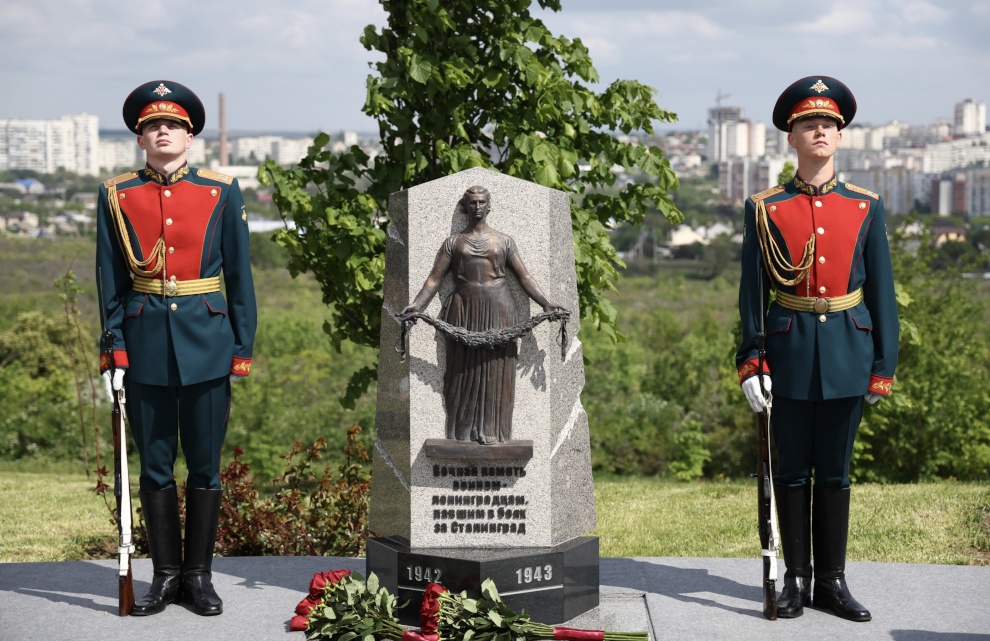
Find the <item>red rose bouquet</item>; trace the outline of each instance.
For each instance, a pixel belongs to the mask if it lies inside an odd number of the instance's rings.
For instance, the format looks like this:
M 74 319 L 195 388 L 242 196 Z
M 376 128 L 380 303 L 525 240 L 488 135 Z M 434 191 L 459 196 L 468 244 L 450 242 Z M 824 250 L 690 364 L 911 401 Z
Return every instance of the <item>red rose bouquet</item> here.
M 350 575 L 351 570 L 339 570 L 319 573 L 315 574 L 309 585 L 309 594 L 296 606 L 295 615 L 290 622 L 290 631 L 303 631 L 307 629 L 308 618 L 313 609 L 321 603 L 323 591 L 328 584 L 332 585 L 336 584 L 342 579 Z
M 481 585 L 481 597 L 477 599 L 467 598 L 466 593 L 452 594 L 444 590 L 435 597 L 439 605 L 436 621 L 441 640 L 469 639 L 473 641 L 532 641 L 549 640 L 572 641 L 648 641 L 648 632 L 610 632 L 559 627 L 532 621 L 527 613 L 515 614 L 501 599 L 493 581 L 486 579 Z
M 310 595 L 297 605 L 296 614 L 290 623 L 290 630 L 304 630 L 308 639 L 364 639 L 369 637 L 401 641 L 406 630 L 398 622 L 394 614 L 397 608 L 395 597 L 384 588 L 379 588 L 377 577 L 373 574 L 365 581 L 361 575 L 344 570 L 334 572 L 318 573 L 310 584 Z
M 380 588 L 377 577 L 372 573 L 366 581 L 358 574 L 342 570 L 316 574 L 310 584 L 310 594 L 297 605 L 290 629 L 305 631 L 308 640 L 319 639 L 350 641 L 370 638 L 398 641 L 540 641 L 547 640 L 570 641 L 648 641 L 648 632 L 609 632 L 558 627 L 532 621 L 528 614 L 515 614 L 501 599 L 493 581 L 486 579 L 481 586 L 481 598 L 469 599 L 465 593 L 453 594 L 439 584 L 430 583 L 425 590 L 420 611 L 420 631 L 404 628 L 396 619 L 397 599 L 384 588 Z

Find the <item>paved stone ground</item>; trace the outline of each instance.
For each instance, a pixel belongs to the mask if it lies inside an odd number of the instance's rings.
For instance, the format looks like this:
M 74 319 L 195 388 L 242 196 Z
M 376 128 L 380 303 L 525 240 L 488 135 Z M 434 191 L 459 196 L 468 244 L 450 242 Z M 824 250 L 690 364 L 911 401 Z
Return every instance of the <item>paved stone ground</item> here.
M 571 622 L 571 626 L 615 630 L 649 630 L 654 640 L 801 641 L 990 641 L 990 567 L 862 563 L 850 563 L 846 572 L 855 596 L 873 611 L 873 622 L 855 624 L 811 608 L 799 619 L 768 621 L 761 616 L 760 563 L 759 559 L 607 558 L 601 560 L 601 606 Z M 71 641 L 154 641 L 163 640 L 304 641 L 304 633 L 287 631 L 295 604 L 304 597 L 314 572 L 345 568 L 364 573 L 364 560 L 326 557 L 217 558 L 214 563 L 214 582 L 226 605 L 224 614 L 205 619 L 176 604 L 155 617 L 116 617 L 116 581 L 113 561 L 0 564 L 0 641 L 52 639 Z M 150 559 L 134 560 L 135 591 L 140 595 L 147 589 L 152 572 Z

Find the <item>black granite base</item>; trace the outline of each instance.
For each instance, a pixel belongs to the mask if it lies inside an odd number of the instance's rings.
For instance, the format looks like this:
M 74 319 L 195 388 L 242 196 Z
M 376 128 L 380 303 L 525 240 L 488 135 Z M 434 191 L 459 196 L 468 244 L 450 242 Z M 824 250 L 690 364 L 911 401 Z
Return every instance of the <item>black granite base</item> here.
M 534 621 L 550 624 L 564 623 L 599 605 L 599 541 L 597 537 L 579 537 L 551 548 L 478 549 L 438 548 L 412 550 L 406 545 L 386 538 L 370 538 L 367 544 L 367 572 L 376 574 L 382 587 L 397 595 L 399 602 L 406 604 L 399 612 L 399 620 L 405 625 L 419 625 L 419 609 L 425 587 L 431 582 L 437 582 L 453 592 L 467 591 L 470 596 L 480 596 L 480 585 L 487 577 L 493 580 L 504 602 L 515 612 L 527 612 Z

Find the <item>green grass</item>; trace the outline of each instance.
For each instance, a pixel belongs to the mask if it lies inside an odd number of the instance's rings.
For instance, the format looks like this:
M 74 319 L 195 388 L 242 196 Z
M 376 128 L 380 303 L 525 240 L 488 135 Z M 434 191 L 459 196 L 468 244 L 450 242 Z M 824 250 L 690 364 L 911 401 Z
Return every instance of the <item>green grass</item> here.
M 109 513 L 100 498 L 94 493 L 95 477 L 87 479 L 84 474 L 24 472 L 5 471 L 0 472 L 0 562 L 51 561 L 79 560 L 86 556 L 86 550 L 96 545 L 105 545 L 110 558 L 113 543 L 116 539 L 114 526 L 110 522 Z
M 756 481 L 717 481 L 682 484 L 645 478 L 596 479 L 596 499 L 602 556 L 758 557 L 759 547 L 756 520 Z M 859 484 L 853 487 L 848 556 L 849 560 L 887 562 L 990 565 L 990 483 L 945 482 L 897 485 Z
M 602 557 L 669 556 L 702 557 L 759 557 L 759 548 L 756 527 L 756 490 L 754 481 L 729 481 L 682 483 L 643 478 L 610 477 L 597 479 L 594 486 Z M 912 485 L 885 485 L 861 484 L 854 487 L 848 559 L 862 561 L 949 564 L 990 565 L 990 483 L 944 482 Z M 65 472 L 23 471 L 9 464 L 0 467 L 0 562 L 60 561 L 87 558 L 95 547 L 106 550 L 106 559 L 113 555 L 114 530 L 102 501 L 92 491 L 96 480 Z

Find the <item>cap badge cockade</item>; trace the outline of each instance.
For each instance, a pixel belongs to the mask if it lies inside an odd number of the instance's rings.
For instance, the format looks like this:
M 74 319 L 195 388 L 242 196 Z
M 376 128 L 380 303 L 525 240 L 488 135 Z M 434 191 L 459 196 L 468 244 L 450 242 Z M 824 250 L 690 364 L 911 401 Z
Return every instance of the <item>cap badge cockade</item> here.
M 158 87 L 153 90 L 153 92 L 163 97 L 172 91 L 161 82 Z
M 810 87 L 810 89 L 815 91 L 820 94 L 825 91 L 830 89 L 823 83 L 820 78 L 815 84 Z

